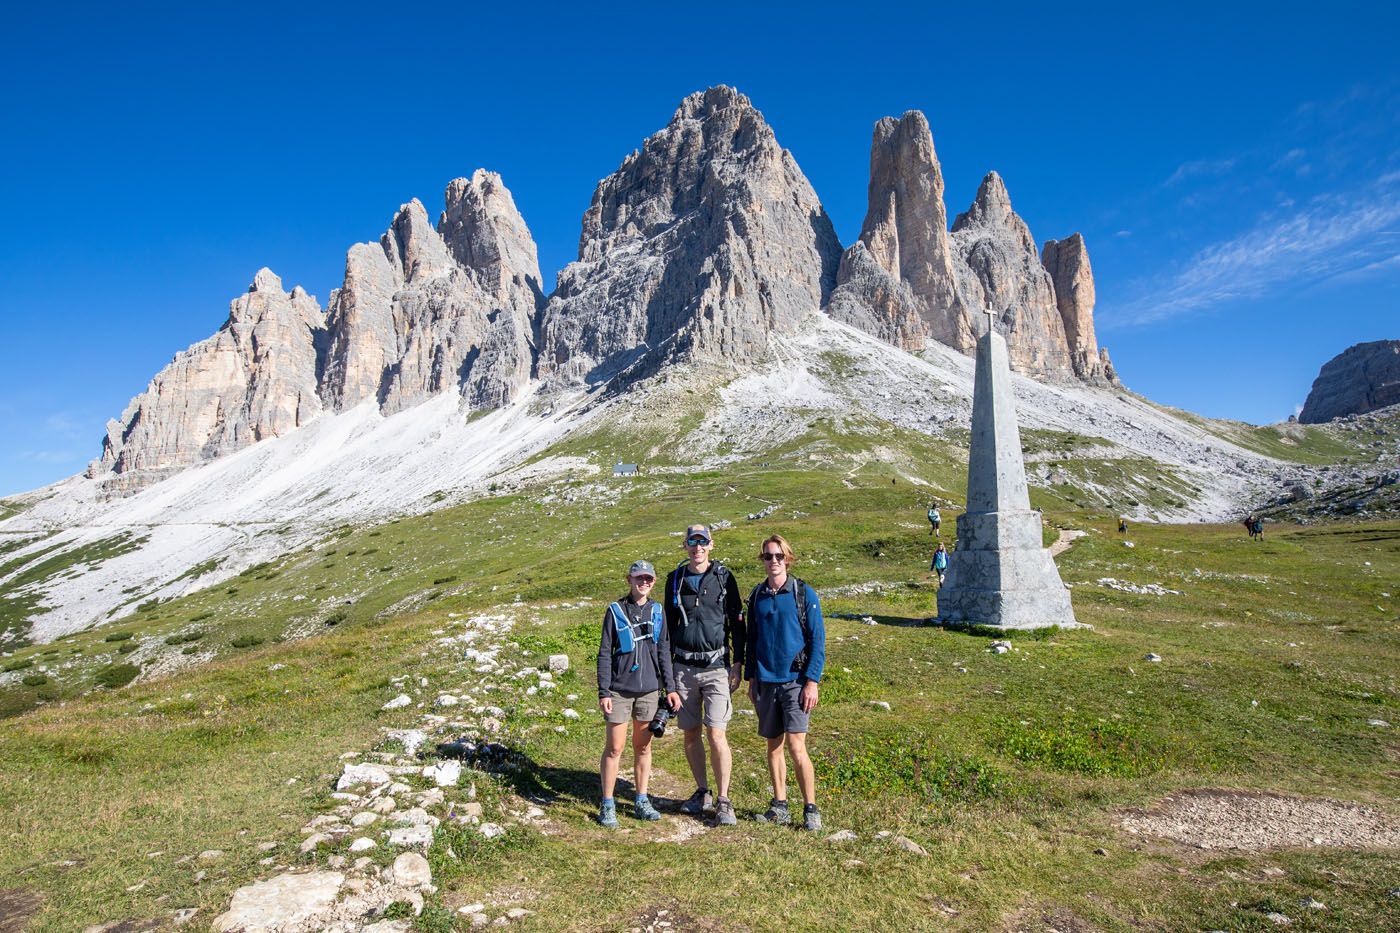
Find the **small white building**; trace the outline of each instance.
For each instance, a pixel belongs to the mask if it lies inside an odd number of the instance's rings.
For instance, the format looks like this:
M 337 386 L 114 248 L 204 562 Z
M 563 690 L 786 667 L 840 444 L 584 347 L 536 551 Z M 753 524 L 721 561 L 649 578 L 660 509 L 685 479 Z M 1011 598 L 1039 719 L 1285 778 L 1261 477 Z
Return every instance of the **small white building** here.
M 638 474 L 638 465 L 618 462 L 613 468 L 613 477 L 626 476 L 634 476 Z

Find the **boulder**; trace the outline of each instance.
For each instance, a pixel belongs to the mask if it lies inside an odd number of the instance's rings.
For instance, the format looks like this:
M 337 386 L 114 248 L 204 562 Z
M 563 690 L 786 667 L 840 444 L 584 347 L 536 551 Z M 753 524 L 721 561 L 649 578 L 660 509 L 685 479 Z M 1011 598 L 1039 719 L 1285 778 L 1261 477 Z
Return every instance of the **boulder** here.
M 214 919 L 212 929 L 218 933 L 268 933 L 312 925 L 331 909 L 346 877 L 338 872 L 321 871 L 306 873 L 287 873 L 238 889 L 234 894 L 228 911 Z

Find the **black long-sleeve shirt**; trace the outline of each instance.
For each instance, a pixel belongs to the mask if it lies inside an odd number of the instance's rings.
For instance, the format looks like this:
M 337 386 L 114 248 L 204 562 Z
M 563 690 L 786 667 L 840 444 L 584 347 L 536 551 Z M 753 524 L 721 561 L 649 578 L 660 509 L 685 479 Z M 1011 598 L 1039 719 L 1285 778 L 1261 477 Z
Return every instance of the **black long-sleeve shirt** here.
M 601 699 L 614 693 L 629 694 L 643 694 L 660 689 L 665 693 L 674 692 L 675 684 L 667 626 L 663 619 L 660 624 L 652 626 L 654 602 L 649 598 L 638 604 L 632 602 L 628 595 L 617 601 L 635 628 L 651 627 L 655 630 L 651 639 L 635 639 L 635 650 L 626 654 L 614 653 L 614 647 L 617 643 L 614 617 L 611 607 L 605 610 L 597 662 L 598 695 Z

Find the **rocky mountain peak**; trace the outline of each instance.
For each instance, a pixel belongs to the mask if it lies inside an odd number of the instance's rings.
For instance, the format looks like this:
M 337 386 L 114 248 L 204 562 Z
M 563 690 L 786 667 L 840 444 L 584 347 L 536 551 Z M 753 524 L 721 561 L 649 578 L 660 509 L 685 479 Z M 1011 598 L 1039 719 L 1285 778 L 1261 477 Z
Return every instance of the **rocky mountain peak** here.
M 282 281 L 273 271 L 266 267 L 262 267 L 256 273 L 253 280 L 248 289 L 249 292 L 282 292 Z M 296 288 L 300 291 L 300 285 Z
M 999 174 L 994 171 L 985 176 L 969 209 L 958 215 L 953 224 L 951 238 L 962 263 L 958 263 L 959 291 L 971 309 L 992 309 L 1006 339 L 1012 368 L 1024 373 L 1045 377 L 1065 377 L 1075 375 L 1064 325 L 1057 303 L 1053 282 L 1043 266 L 1035 242 L 1024 220 L 1012 210 L 1010 196 Z M 973 328 L 979 335 L 987 326 L 978 312 Z
M 137 488 L 180 468 L 219 456 L 263 439 L 288 433 L 320 414 L 322 405 L 316 390 L 316 376 L 323 346 L 324 322 L 320 306 L 300 288 L 284 293 L 280 277 L 263 267 L 245 293 L 232 301 L 225 324 L 211 337 L 179 353 L 127 407 L 120 418 L 109 421 L 101 456 L 90 465 L 88 475 L 125 474 L 124 489 Z
M 867 210 L 859 242 L 844 254 L 828 313 L 907 349 L 921 349 L 927 337 L 962 348 L 973 344 L 968 316 L 958 294 L 944 200 L 944 183 L 927 119 L 920 111 L 908 111 L 900 118 L 886 117 L 876 122 L 872 136 Z
M 957 215 L 952 228 L 954 233 L 976 227 L 987 228 L 1005 228 L 1019 236 L 1024 232 L 1025 238 L 1030 242 L 1029 232 L 1023 220 L 1013 210 L 1009 193 L 1001 176 L 995 171 L 990 171 L 984 177 L 973 201 L 968 210 Z
M 790 332 L 804 316 L 819 309 L 832 288 L 841 252 L 831 223 L 805 176 L 748 99 L 730 87 L 716 87 L 686 97 L 666 126 L 624 159 L 618 170 L 600 182 L 582 222 L 579 259 L 560 272 L 558 289 L 543 312 L 538 373 L 550 382 L 564 384 L 605 379 L 630 366 L 650 371 L 667 359 L 686 358 L 732 361 L 763 355 L 772 332 Z
M 443 240 L 431 223 L 425 206 L 415 198 L 399 208 L 381 241 L 385 253 L 390 262 L 399 268 L 401 277 L 406 284 L 427 281 L 448 274 L 455 264 Z
M 440 217 L 437 228 L 452 256 L 460 266 L 474 271 L 483 287 L 506 307 L 528 308 L 531 314 L 543 301 L 537 251 L 531 234 L 499 174 L 478 168 L 470 178 L 457 178 L 449 183 L 445 192 L 445 208 Z
M 671 118 L 670 125 L 687 120 L 704 120 L 723 110 L 734 108 L 738 108 L 758 114 L 749 98 L 733 87 L 720 85 L 690 94 L 681 103 Z M 763 119 L 759 114 L 759 122 Z
M 1085 381 L 1116 383 L 1116 376 L 1106 350 L 1098 347 L 1094 328 L 1093 311 L 1096 299 L 1093 275 L 1084 238 L 1077 232 L 1062 240 L 1048 240 L 1042 249 L 1041 261 L 1052 281 L 1072 363 L 1076 375 Z
M 1323 364 L 1298 418 L 1302 423 L 1320 423 L 1353 414 L 1361 414 L 1400 403 L 1400 340 L 1382 340 L 1355 344 Z

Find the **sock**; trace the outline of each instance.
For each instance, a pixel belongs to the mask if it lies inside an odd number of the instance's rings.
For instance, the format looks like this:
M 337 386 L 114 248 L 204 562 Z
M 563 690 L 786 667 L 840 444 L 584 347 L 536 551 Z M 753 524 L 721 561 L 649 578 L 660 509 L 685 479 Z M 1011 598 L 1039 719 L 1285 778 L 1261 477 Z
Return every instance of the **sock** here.
M 649 795 L 644 793 L 636 794 L 635 798 L 638 803 L 645 802 L 649 800 Z
M 613 806 L 615 807 L 615 798 L 611 797 L 603 798 L 602 802 L 602 806 L 606 807 Z
M 814 803 L 804 804 L 804 813 L 815 812 L 819 812 L 817 807 Z

